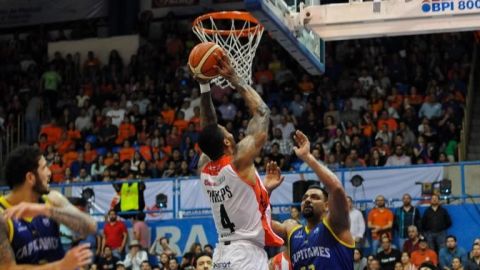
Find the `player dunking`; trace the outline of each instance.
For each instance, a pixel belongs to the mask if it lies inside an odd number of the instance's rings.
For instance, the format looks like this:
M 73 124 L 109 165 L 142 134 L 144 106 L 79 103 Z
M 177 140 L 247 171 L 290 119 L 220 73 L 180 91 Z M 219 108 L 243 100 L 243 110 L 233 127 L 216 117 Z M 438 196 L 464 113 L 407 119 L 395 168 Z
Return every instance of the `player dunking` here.
M 353 256 L 354 240 L 350 232 L 349 212 L 346 195 L 341 184 L 334 173 L 318 162 L 310 152 L 310 143 L 307 137 L 300 131 L 296 131 L 294 137 L 297 146 L 293 148 L 297 156 L 309 165 L 329 192 L 318 186 L 310 186 L 302 198 L 301 208 L 302 214 L 307 221 L 307 226 L 297 225 L 289 220 L 281 224 L 277 222 L 273 222 L 275 232 L 288 240 L 290 261 L 294 270 L 353 270 Z
M 5 196 L 0 196 L 0 265 L 2 270 L 25 270 L 29 269 L 42 270 L 73 270 L 89 264 L 93 255 L 88 245 L 81 245 L 73 248 L 65 254 L 60 241 L 59 224 L 64 224 L 82 237 L 96 233 L 96 222 L 91 218 L 70 204 L 66 198 L 56 191 L 49 191 L 48 183 L 51 173 L 43 156 L 38 148 L 29 146 L 20 146 L 8 155 L 4 174 L 11 191 Z
M 253 163 L 254 158 L 259 154 L 267 138 L 270 110 L 257 93 L 238 76 L 230 64 L 228 57 L 217 57 L 219 73 L 233 85 L 243 98 L 253 117 L 249 122 L 245 137 L 237 145 L 232 135 L 223 127 L 217 124 L 217 119 L 210 94 L 209 83 L 199 80 L 201 91 L 201 124 L 202 130 L 199 136 L 199 145 L 203 153 L 199 161 L 200 179 L 209 198 L 216 227 L 219 237 L 219 243 L 213 255 L 214 269 L 251 270 L 268 270 L 268 261 L 264 246 L 279 246 L 283 245 L 283 240 L 272 231 L 271 224 L 271 212 L 269 200 L 269 193 L 280 184 L 282 180 L 276 181 L 265 180 L 265 186 L 261 181 Z M 272 162 L 269 169 L 275 166 Z

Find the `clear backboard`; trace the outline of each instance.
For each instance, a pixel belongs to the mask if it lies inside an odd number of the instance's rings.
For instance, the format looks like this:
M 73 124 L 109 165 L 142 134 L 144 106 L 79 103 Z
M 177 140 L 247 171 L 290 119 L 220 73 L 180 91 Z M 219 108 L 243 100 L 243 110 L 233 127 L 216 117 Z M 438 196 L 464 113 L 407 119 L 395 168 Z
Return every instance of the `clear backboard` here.
M 305 27 L 293 27 L 297 24 L 292 20 L 296 19 L 293 12 L 294 8 L 282 0 L 245 0 L 246 9 L 253 14 L 266 29 L 270 35 L 280 43 L 299 63 L 310 75 L 319 75 L 323 73 L 325 68 L 325 45 L 323 40 L 313 31 Z
M 391 36 L 480 30 L 480 0 L 375 0 L 371 1 L 351 0 L 347 3 L 319 4 L 320 0 L 308 0 L 297 4 L 297 0 L 244 0 L 246 7 L 264 26 L 269 33 L 312 75 L 324 73 L 324 41 L 343 40 Z

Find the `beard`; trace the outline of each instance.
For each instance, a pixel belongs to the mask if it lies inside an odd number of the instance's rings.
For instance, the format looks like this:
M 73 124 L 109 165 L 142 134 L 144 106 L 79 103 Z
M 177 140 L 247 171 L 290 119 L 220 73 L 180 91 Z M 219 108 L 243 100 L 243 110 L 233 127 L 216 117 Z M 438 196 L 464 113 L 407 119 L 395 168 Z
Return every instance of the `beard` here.
M 306 219 L 308 219 L 314 217 L 314 213 L 313 208 L 312 206 L 306 206 L 302 211 L 302 216 Z
M 33 187 L 33 191 L 41 195 L 43 195 L 48 194 L 50 190 L 49 189 L 47 186 L 43 185 L 42 181 L 41 181 L 39 176 L 36 172 L 35 175 L 35 183 Z

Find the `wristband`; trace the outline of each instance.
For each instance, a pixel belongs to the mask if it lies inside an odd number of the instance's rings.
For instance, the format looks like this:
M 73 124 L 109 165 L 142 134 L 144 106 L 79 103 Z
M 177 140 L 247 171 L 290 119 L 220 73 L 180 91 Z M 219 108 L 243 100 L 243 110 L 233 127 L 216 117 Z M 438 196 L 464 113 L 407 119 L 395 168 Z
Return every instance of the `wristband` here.
M 208 83 L 204 84 L 200 84 L 200 92 L 201 94 L 204 93 L 210 92 L 211 88 L 210 90 L 210 84 Z

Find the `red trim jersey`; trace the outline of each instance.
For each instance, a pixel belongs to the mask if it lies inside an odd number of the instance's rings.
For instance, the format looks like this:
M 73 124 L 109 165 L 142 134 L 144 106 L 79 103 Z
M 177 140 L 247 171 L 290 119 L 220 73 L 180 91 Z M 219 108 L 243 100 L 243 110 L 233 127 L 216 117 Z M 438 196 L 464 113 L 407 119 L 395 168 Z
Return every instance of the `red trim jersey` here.
M 273 232 L 271 225 L 271 210 L 268 194 L 259 176 L 257 171 L 255 171 L 257 181 L 253 184 L 241 178 L 237 173 L 233 165 L 231 156 L 224 156 L 219 159 L 208 163 L 201 172 L 200 178 L 211 205 L 212 212 L 219 237 L 219 242 L 225 242 L 239 240 L 248 240 L 259 246 L 282 246 L 283 240 Z

